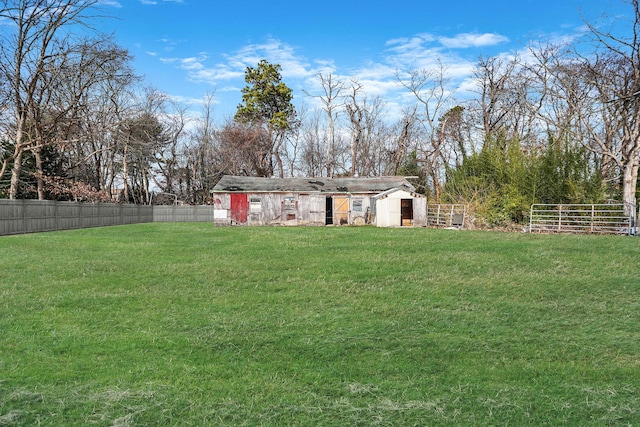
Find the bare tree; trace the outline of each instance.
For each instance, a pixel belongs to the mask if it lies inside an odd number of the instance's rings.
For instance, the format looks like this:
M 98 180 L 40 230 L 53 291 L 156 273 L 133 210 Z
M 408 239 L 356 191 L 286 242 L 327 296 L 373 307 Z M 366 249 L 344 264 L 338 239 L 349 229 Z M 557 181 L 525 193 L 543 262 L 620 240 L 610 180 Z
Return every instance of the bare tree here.
M 152 175 L 152 179 L 162 192 L 177 195 L 179 192 L 178 184 L 181 167 L 183 141 L 186 136 L 186 127 L 189 122 L 187 115 L 187 107 L 170 101 L 171 110 L 162 114 L 161 120 L 164 124 L 168 142 L 164 145 L 160 145 L 155 163 L 156 169 Z
M 310 113 L 308 109 L 304 104 L 298 108 L 297 115 L 298 119 L 288 134 L 282 150 L 283 157 L 286 162 L 286 167 L 288 175 L 292 177 L 296 175 L 296 171 L 300 168 L 298 164 L 300 153 L 304 150 L 305 134 L 305 127 L 303 123 L 306 121 Z
M 621 36 L 611 33 L 603 32 L 594 25 L 587 24 L 599 46 L 594 59 L 582 61 L 589 75 L 588 83 L 594 88 L 593 92 L 602 107 L 602 119 L 615 120 L 617 131 L 617 144 L 609 144 L 607 140 L 600 137 L 602 133 L 590 126 L 588 120 L 583 120 L 598 152 L 614 161 L 622 171 L 622 199 L 627 214 L 633 214 L 636 204 L 636 194 L 640 161 L 640 9 L 638 0 L 628 0 L 629 4 L 632 8 L 632 20 L 629 36 Z
M 300 159 L 301 163 L 300 167 L 302 174 L 306 176 L 317 177 L 321 176 L 327 162 L 325 158 L 326 152 L 326 145 L 325 141 L 326 135 L 322 128 L 320 113 L 316 112 L 304 117 L 301 123 L 301 127 L 300 131 L 302 140 L 301 155 Z
M 317 96 L 306 94 L 320 99 L 323 105 L 323 108 L 326 113 L 328 122 L 328 132 L 326 152 L 326 174 L 329 178 L 333 175 L 335 167 L 335 151 L 336 145 L 335 128 L 335 124 L 337 117 L 337 110 L 340 106 L 340 94 L 344 87 L 344 82 L 339 80 L 335 80 L 330 72 L 328 75 L 317 74 L 324 94 Z
M 482 144 L 497 133 L 510 134 L 516 134 L 514 118 L 517 118 L 517 107 L 520 95 L 516 84 L 518 77 L 517 72 L 519 63 L 517 58 L 507 59 L 499 57 L 481 58 L 480 57 L 474 73 L 478 86 L 478 110 L 481 117 L 483 138 Z
M 188 141 L 183 151 L 184 165 L 178 175 L 178 192 L 182 194 L 182 198 L 190 203 L 208 203 L 211 191 L 224 172 L 228 174 L 232 167 L 225 162 L 230 161 L 221 153 L 213 118 L 213 93 L 204 97 L 201 117 L 195 121 L 195 125 L 189 136 Z
M 415 105 L 405 110 L 402 117 L 395 126 L 397 136 L 395 139 L 395 145 L 389 148 L 389 153 L 390 175 L 397 175 L 401 166 L 406 160 L 407 153 L 415 142 L 416 128 L 417 105 Z
M 587 23 L 595 49 L 590 52 L 579 52 L 566 46 L 548 47 L 532 51 L 537 60 L 537 76 L 546 99 L 541 115 L 556 130 L 556 138 L 564 139 L 563 135 L 570 135 L 598 157 L 605 186 L 610 182 L 622 182 L 621 196 L 627 213 L 631 215 L 634 210 L 640 159 L 640 14 L 639 0 L 629 0 L 632 11 L 628 35 L 622 36 L 602 31 L 595 25 Z
M 269 177 L 273 176 L 274 170 L 272 155 L 273 144 L 269 134 L 265 129 L 234 121 L 230 121 L 216 132 L 216 151 L 220 169 L 226 173 L 235 175 Z
M 29 122 L 34 120 L 38 110 L 42 111 L 39 95 L 43 93 L 43 86 L 48 83 L 46 77 L 52 70 L 56 59 L 67 53 L 59 48 L 66 46 L 62 29 L 71 24 L 84 22 L 88 17 L 87 12 L 98 4 L 101 0 L 3 0 L 0 4 L 0 18 L 8 20 L 11 24 L 3 26 L 2 39 L 0 46 L 0 74 L 7 84 L 14 116 L 12 126 L 13 153 L 6 158 L 0 171 L 0 177 L 5 173 L 10 163 L 12 163 L 9 197 L 13 199 L 18 193 L 24 155 L 27 150 L 38 146 L 38 136 L 29 130 Z
M 362 86 L 356 79 L 352 79 L 351 84 L 350 91 L 346 98 L 344 106 L 347 113 L 351 130 L 351 176 L 356 176 L 358 167 L 358 151 L 363 143 L 365 128 L 365 111 L 364 107 L 359 100 L 359 96 L 362 90 Z
M 114 44 L 109 38 L 95 40 L 87 40 L 68 49 L 66 55 L 60 57 L 55 63 L 55 72 L 48 73 L 45 77 L 47 83 L 38 104 L 34 109 L 34 122 L 39 130 L 38 143 L 30 149 L 36 157 L 39 198 L 43 198 L 41 181 L 45 174 L 38 160 L 43 149 L 54 150 L 69 163 L 61 172 L 70 185 L 80 181 L 99 192 L 107 194 L 103 170 L 106 151 L 112 147 L 112 143 L 104 143 L 115 124 L 109 108 L 104 108 L 113 88 L 126 88 L 136 79 L 129 65 L 130 58 L 127 52 Z
M 384 121 L 384 101 L 377 96 L 369 100 L 359 84 L 353 79 L 352 91 L 347 97 L 344 105 L 349 122 L 348 124 L 351 135 L 350 144 L 350 175 L 355 176 L 378 176 L 386 172 L 388 159 L 388 141 L 392 139 L 390 126 Z
M 413 70 L 407 80 L 398 77 L 401 84 L 413 94 L 422 108 L 419 121 L 422 125 L 424 134 L 424 143 L 421 149 L 421 160 L 424 164 L 427 175 L 430 179 L 436 202 L 440 201 L 442 175 L 444 165 L 442 139 L 438 137 L 439 128 L 438 121 L 451 99 L 451 94 L 447 88 L 446 70 L 443 64 L 439 63 L 438 67 L 432 70 Z

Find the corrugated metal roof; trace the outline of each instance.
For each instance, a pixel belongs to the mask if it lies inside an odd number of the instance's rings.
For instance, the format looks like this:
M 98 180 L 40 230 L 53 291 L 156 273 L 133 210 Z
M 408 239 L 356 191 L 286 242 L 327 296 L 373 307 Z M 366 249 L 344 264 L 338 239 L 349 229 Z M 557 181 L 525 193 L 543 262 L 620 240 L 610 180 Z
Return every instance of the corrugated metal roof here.
M 342 178 L 268 178 L 237 176 L 227 176 L 222 178 L 214 188 L 212 192 L 311 192 L 334 193 L 379 193 L 395 188 L 405 188 L 410 191 L 415 191 L 415 187 L 408 182 L 404 177 L 396 176 L 386 177 L 356 178 L 352 177 Z

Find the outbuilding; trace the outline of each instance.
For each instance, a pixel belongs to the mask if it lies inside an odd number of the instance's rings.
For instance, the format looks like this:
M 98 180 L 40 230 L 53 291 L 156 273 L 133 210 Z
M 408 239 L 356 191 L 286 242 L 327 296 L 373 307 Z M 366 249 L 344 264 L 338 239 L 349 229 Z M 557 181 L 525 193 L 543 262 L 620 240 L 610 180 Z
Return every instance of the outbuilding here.
M 421 227 L 426 225 L 426 197 L 415 192 L 414 186 L 403 177 L 339 178 L 269 178 L 234 176 L 224 176 L 213 189 L 215 224 L 220 225 L 361 225 L 370 224 L 386 227 Z

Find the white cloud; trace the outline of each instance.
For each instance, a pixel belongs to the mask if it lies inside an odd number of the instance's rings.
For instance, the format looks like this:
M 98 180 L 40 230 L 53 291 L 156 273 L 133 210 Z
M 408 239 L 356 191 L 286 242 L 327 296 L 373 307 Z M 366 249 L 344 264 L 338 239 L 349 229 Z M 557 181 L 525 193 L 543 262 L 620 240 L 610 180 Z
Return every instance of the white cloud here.
M 395 53 L 399 55 L 404 54 L 409 54 L 424 50 L 426 45 L 436 40 L 435 37 L 429 34 L 421 34 L 413 37 L 407 38 L 400 38 L 394 39 L 387 41 L 386 45 L 391 46 L 388 50 Z
M 156 0 L 140 0 L 140 3 L 144 5 L 157 5 L 160 3 Z M 184 4 L 184 0 L 162 0 L 163 3 L 173 3 Z
M 209 83 L 215 85 L 219 82 L 240 79 L 244 76 L 244 70 L 239 70 L 228 67 L 226 64 L 218 64 L 213 67 L 208 67 L 192 68 L 189 73 L 189 77 L 192 81 Z
M 260 42 L 249 43 L 232 52 L 222 55 L 222 61 L 213 62 L 208 52 L 184 57 L 164 57 L 159 59 L 164 63 L 184 70 L 187 79 L 193 82 L 209 84 L 217 88 L 217 99 L 226 109 L 238 103 L 240 88 L 244 86 L 244 78 L 247 67 L 255 67 L 263 58 L 273 64 L 279 64 L 284 82 L 293 89 L 296 101 L 308 102 L 318 108 L 317 98 L 308 98 L 304 93 L 323 94 L 317 74 L 330 75 L 337 81 L 342 81 L 348 88 L 354 78 L 362 87 L 362 94 L 371 97 L 380 96 L 388 106 L 388 116 L 392 121 L 401 114 L 402 107 L 415 102 L 414 96 L 399 83 L 397 75 L 404 79 L 409 78 L 408 73 L 414 70 L 438 70 L 442 66 L 450 89 L 458 91 L 461 98 L 468 97 L 474 84 L 472 76 L 478 53 L 462 49 L 473 47 L 491 47 L 509 40 L 505 37 L 495 34 L 464 33 L 448 37 L 425 33 L 407 37 L 391 39 L 385 45 L 384 55 L 379 61 L 370 61 L 355 68 L 350 64 L 339 64 L 331 58 L 309 60 L 298 52 L 297 47 L 270 36 Z
M 202 62 L 206 60 L 206 57 L 196 57 L 184 58 L 180 61 L 180 65 L 182 69 L 191 71 L 196 70 L 201 70 L 205 68 Z
M 473 33 L 464 33 L 451 37 L 439 37 L 438 40 L 442 45 L 448 48 L 464 48 L 477 47 L 494 46 L 499 44 L 508 42 L 510 40 L 505 36 L 493 33 L 485 33 L 481 34 Z
M 120 2 L 115 0 L 101 0 L 100 3 L 101 5 L 114 7 L 118 8 L 122 8 L 122 6 Z
M 227 56 L 229 63 L 235 67 L 241 67 L 243 72 L 249 67 L 254 67 L 258 64 L 260 60 L 265 59 L 270 63 L 281 65 L 281 72 L 283 77 L 298 78 L 303 78 L 309 75 L 310 64 L 303 58 L 297 55 L 294 47 L 270 36 L 264 43 L 250 44 L 240 49 L 232 55 Z
M 271 63 L 280 65 L 283 79 L 303 79 L 315 73 L 305 59 L 297 55 L 293 46 L 284 43 L 274 38 L 268 38 L 265 42 L 249 44 L 231 54 L 225 55 L 225 62 L 212 65 L 207 64 L 209 58 L 207 54 L 201 53 L 196 56 L 180 58 L 176 57 L 165 57 L 160 60 L 166 64 L 173 64 L 186 71 L 189 79 L 193 81 L 209 83 L 215 85 L 223 81 L 231 81 L 242 79 L 248 67 L 255 67 L 263 58 Z

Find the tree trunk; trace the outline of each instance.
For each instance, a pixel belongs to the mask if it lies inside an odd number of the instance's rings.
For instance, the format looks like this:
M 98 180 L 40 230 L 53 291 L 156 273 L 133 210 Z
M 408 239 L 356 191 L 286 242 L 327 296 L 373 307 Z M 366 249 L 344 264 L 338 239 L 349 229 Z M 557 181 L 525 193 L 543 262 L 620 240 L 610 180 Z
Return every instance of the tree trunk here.
M 283 162 L 280 154 L 280 150 L 284 139 L 284 135 L 280 134 L 276 136 L 277 140 L 277 141 L 274 146 L 274 154 L 278 169 L 279 177 L 280 178 L 284 178 L 284 171 Z
M 334 124 L 332 114 L 330 109 L 328 113 L 329 125 L 329 132 L 327 144 L 326 164 L 327 176 L 329 178 L 331 178 L 333 173 L 332 167 L 333 163 L 334 139 Z
M 25 146 L 23 141 L 24 137 L 24 126 L 25 120 L 23 116 L 19 115 L 16 127 L 15 144 L 15 148 L 13 158 L 13 164 L 12 168 L 9 192 L 9 199 L 16 199 L 18 193 L 22 168 L 24 150 Z
M 355 130 L 355 134 L 352 138 L 351 149 L 351 176 L 356 176 L 358 168 L 357 162 L 358 146 L 360 145 L 361 129 Z
M 433 180 L 434 192 L 435 202 L 439 204 L 440 203 L 441 195 L 440 183 L 439 180 L 438 173 L 437 169 L 433 168 L 432 168 L 431 172 L 432 182 Z
M 142 176 L 144 191 L 144 200 L 143 204 L 150 204 L 150 199 L 149 182 L 148 171 L 143 169 Z
M 122 162 L 123 172 L 123 181 L 124 189 L 123 187 L 124 202 L 127 203 L 129 202 L 128 178 L 127 163 L 127 157 L 128 145 L 125 145 L 124 150 Z
M 11 174 L 10 186 L 9 193 L 9 199 L 16 199 L 18 192 L 22 168 L 23 154 L 23 150 L 16 150 L 17 152 L 14 158 L 13 166 Z
M 624 210 L 626 215 L 632 216 L 636 208 L 636 195 L 638 176 L 639 162 L 639 158 L 632 158 L 624 165 L 623 172 L 623 179 L 622 200 L 624 204 Z
M 45 196 L 43 174 L 44 174 L 43 167 L 43 163 L 42 159 L 41 148 L 36 147 L 34 151 L 36 172 L 38 200 L 45 200 Z

